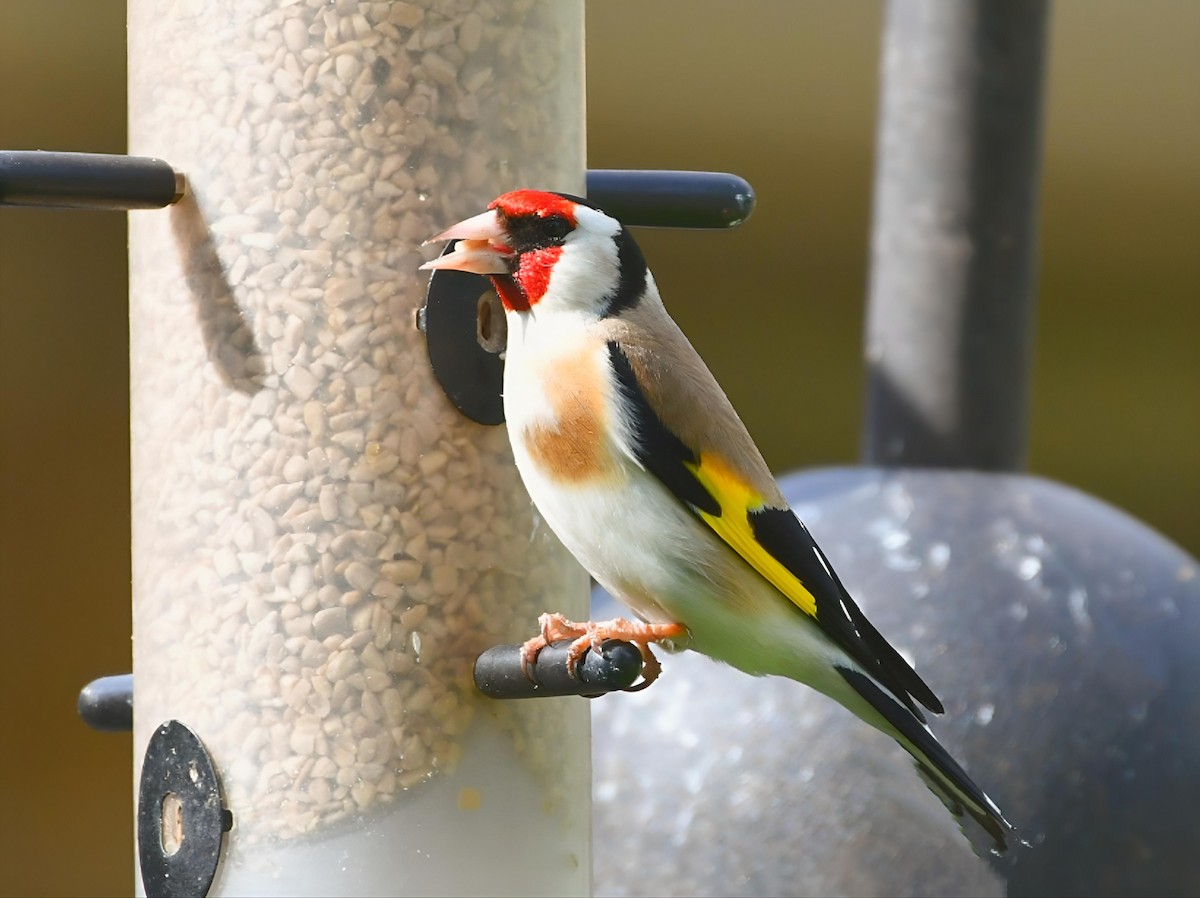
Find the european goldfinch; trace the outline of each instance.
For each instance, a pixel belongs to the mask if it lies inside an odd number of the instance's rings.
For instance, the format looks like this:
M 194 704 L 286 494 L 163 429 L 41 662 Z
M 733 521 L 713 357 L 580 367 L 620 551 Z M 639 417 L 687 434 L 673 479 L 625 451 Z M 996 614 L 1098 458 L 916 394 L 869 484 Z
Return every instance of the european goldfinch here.
M 817 689 L 891 737 L 913 756 L 923 778 L 963 823 L 972 818 L 991 836 L 994 850 L 1004 851 L 1011 828 L 996 806 L 935 739 L 918 704 L 937 714 L 944 708 L 933 692 L 858 608 L 805 526 L 790 510 L 760 453 L 716 380 L 667 312 L 638 244 L 619 222 L 578 196 L 519 189 L 500 196 L 484 212 L 446 229 L 427 242 L 457 240 L 455 248 L 421 268 L 462 270 L 489 276 L 506 311 L 508 332 L 503 405 L 515 460 L 529 494 L 545 521 L 589 573 L 642 620 L 575 624 L 558 615 L 542 615 L 541 635 L 527 644 L 532 654 L 549 641 L 575 637 L 579 652 L 610 637 L 633 641 L 644 651 L 647 683 L 659 672 L 647 644 L 664 640 L 696 650 L 754 675 L 783 675 Z

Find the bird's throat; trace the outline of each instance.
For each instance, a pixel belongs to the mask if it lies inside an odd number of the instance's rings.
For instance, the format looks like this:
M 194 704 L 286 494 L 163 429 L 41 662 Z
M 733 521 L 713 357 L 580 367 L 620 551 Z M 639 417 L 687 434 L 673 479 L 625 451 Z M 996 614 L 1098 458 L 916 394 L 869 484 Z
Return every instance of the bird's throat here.
M 506 311 L 529 311 L 530 304 L 517 279 L 511 275 L 492 275 L 490 278 L 503 306 Z

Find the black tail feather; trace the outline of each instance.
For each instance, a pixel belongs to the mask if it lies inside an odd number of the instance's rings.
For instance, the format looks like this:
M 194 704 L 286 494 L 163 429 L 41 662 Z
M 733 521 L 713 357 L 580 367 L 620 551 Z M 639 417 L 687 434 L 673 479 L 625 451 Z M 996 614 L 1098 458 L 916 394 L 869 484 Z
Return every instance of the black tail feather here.
M 840 580 L 823 551 L 813 540 L 812 545 L 840 593 L 841 601 L 863 641 L 873 652 L 879 666 L 885 674 L 885 682 L 894 681 L 909 694 L 897 696 L 922 723 L 926 722 L 923 713 L 912 703 L 914 699 L 934 714 L 944 714 L 944 708 L 938 697 L 913 668 L 871 623 L 855 602 Z
M 915 759 L 919 773 L 930 788 L 963 825 L 968 817 L 979 825 L 992 840 L 991 851 L 1003 854 L 1008 848 L 1012 828 L 996 806 L 936 739 L 911 712 L 862 672 L 837 666 L 842 678 L 904 738 L 901 744 Z
M 846 593 L 843 599 L 856 626 L 864 641 L 875 651 L 881 666 L 900 682 L 912 697 L 933 713 L 938 714 L 944 713 L 943 704 L 932 690 L 900 654 L 888 642 L 869 621 L 864 614 Z M 924 723 L 924 716 L 917 711 L 917 717 Z

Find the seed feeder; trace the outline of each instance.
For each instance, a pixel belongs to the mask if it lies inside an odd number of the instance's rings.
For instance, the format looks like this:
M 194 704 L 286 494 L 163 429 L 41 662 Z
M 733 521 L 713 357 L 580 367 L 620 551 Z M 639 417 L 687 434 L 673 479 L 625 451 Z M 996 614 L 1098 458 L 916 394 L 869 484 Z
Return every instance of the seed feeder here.
M 424 337 L 411 326 L 425 289 L 419 242 L 439 225 L 507 188 L 532 182 L 583 190 L 582 7 L 577 3 L 471 10 L 400 3 L 166 3 L 138 0 L 129 5 L 130 152 L 164 159 L 188 177 L 188 195 L 167 212 L 130 219 L 132 512 L 134 620 L 135 754 L 148 760 L 165 721 L 187 726 L 210 756 L 231 821 L 211 894 L 381 894 L 584 893 L 589 887 L 587 710 L 569 702 L 487 708 L 474 692 L 470 662 L 490 643 L 518 636 L 530 615 L 552 600 L 581 610 L 586 584 L 573 561 L 537 521 L 513 468 L 503 433 L 469 423 L 445 400 L 425 361 Z M 138 841 L 143 878 L 160 852 L 149 827 Z M 537 64 L 519 64 L 518 44 Z M 550 752 L 544 732 L 562 741 Z

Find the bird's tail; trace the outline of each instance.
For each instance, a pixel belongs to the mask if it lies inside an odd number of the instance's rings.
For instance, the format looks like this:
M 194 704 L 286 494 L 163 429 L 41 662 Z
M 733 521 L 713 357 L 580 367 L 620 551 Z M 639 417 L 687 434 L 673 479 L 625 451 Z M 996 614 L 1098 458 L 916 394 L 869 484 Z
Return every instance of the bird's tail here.
M 939 742 L 929 729 L 907 708 L 863 672 L 838 666 L 837 671 L 855 693 L 864 700 L 887 726 L 878 727 L 891 735 L 915 760 L 918 771 L 924 781 L 959 821 L 961 827 L 973 846 L 1001 854 L 1007 850 L 1013 829 L 996 805 L 968 775 Z M 990 846 L 977 838 L 985 833 L 991 840 Z M 972 825 L 977 824 L 982 834 Z

